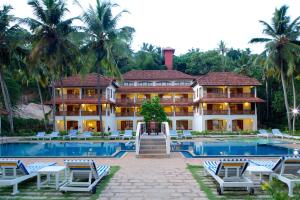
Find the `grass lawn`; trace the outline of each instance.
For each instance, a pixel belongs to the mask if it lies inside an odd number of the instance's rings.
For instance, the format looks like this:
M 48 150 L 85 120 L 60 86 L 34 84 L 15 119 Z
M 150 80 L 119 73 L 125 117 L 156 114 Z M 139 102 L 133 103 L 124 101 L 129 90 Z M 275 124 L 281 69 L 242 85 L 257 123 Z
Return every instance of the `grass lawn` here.
M 84 192 L 68 192 L 64 194 L 52 188 L 42 188 L 41 190 L 37 190 L 36 183 L 36 178 L 34 178 L 28 181 L 19 184 L 19 189 L 20 193 L 16 195 L 15 195 L 13 199 L 32 200 L 39 199 L 62 200 L 94 200 L 98 199 L 103 191 L 107 186 L 111 178 L 117 173 L 120 168 L 119 166 L 111 166 L 110 173 L 110 174 L 102 179 L 97 186 L 97 189 L 95 194 L 88 193 Z M 12 199 L 11 193 L 12 191 L 12 187 L 1 187 L 0 190 L 0 199 Z
M 191 173 L 194 178 L 197 182 L 200 188 L 206 195 L 209 200 L 224 199 L 228 200 L 235 199 L 244 199 L 248 200 L 261 199 L 271 199 L 269 195 L 268 195 L 263 191 L 259 188 L 255 189 L 255 194 L 254 196 L 250 196 L 247 192 L 247 191 L 225 191 L 224 195 L 221 196 L 217 194 L 216 190 L 217 186 L 217 183 L 215 183 L 212 177 L 204 175 L 204 169 L 202 166 L 196 165 L 188 165 L 187 168 Z

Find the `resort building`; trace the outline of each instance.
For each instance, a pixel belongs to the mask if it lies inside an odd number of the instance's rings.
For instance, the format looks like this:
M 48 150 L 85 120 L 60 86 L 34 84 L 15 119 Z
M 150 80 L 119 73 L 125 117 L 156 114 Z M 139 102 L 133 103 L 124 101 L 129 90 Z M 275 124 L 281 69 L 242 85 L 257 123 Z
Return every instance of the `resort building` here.
M 157 96 L 167 115 L 170 120 L 170 128 L 178 130 L 192 130 L 201 131 L 208 130 L 223 131 L 257 130 L 257 104 L 264 101 L 258 98 L 256 92 L 256 87 L 261 84 L 255 79 L 245 76 L 229 72 L 212 72 L 202 76 L 195 77 L 173 69 L 173 57 L 174 49 L 170 48 L 164 49 L 165 63 L 167 70 L 133 70 L 123 74 L 123 82 L 119 83 L 114 79 L 106 77 L 100 75 L 99 83 L 102 96 L 101 100 L 102 116 L 102 124 L 105 131 L 121 130 L 130 129 L 135 130 L 138 122 L 144 120 L 139 114 L 140 108 L 143 101 Z M 62 86 L 59 81 L 55 84 L 56 92 L 56 124 L 57 130 L 63 130 L 63 118 L 66 117 L 67 130 L 72 129 L 96 131 L 100 130 L 97 88 L 97 74 L 92 73 L 82 77 L 79 75 L 68 77 L 62 80 Z M 64 103 L 62 98 L 62 94 L 64 97 Z

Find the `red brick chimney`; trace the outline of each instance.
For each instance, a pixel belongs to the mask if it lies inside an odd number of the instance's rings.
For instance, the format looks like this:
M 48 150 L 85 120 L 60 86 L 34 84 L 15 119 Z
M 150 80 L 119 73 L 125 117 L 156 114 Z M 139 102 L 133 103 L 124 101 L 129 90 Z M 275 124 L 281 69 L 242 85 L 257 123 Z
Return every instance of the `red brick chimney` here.
M 165 64 L 167 68 L 167 70 L 173 70 L 173 57 L 175 50 L 175 49 L 168 47 L 163 49 L 164 54 Z

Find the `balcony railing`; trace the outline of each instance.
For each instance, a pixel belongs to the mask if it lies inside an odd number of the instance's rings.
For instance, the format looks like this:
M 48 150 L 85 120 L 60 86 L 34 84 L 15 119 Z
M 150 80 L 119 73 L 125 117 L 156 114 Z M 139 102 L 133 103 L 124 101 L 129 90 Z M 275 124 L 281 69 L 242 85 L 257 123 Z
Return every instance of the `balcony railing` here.
M 98 111 L 81 111 L 81 116 L 97 116 L 98 115 Z M 106 115 L 105 111 L 102 110 L 102 115 Z
M 124 99 L 116 99 L 116 103 L 119 104 L 133 104 L 134 103 L 134 99 L 126 98 Z
M 93 94 L 87 95 L 89 94 L 83 94 L 82 97 L 82 99 L 93 99 L 98 98 L 98 95 L 97 94 Z M 102 98 L 105 98 L 103 96 L 102 94 Z
M 252 97 L 256 96 L 252 93 L 232 93 L 231 92 L 230 97 L 235 98 L 246 98 Z
M 166 115 L 169 116 L 174 116 L 174 112 L 166 112 Z
M 150 100 L 150 98 L 137 98 L 136 101 L 136 103 L 142 103 L 146 100 Z
M 204 97 L 209 98 L 227 98 L 228 96 L 228 94 L 226 93 L 208 93 L 204 94 Z
M 255 111 L 253 110 L 231 110 L 230 114 L 231 112 L 231 115 L 251 115 L 255 114 Z
M 175 103 L 192 103 L 193 101 L 193 99 L 191 98 L 175 98 Z
M 173 98 L 160 98 L 160 103 L 173 103 L 174 99 L 173 101 Z
M 56 111 L 56 116 L 79 116 L 79 113 L 81 112 L 77 111 Z
M 227 115 L 228 114 L 228 110 L 203 110 L 203 114 L 206 115 Z
M 133 116 L 134 116 L 134 112 L 132 111 L 133 112 L 129 111 L 131 112 L 126 112 L 116 113 L 116 116 L 119 117 Z
M 193 112 L 175 112 L 175 116 L 193 116 Z

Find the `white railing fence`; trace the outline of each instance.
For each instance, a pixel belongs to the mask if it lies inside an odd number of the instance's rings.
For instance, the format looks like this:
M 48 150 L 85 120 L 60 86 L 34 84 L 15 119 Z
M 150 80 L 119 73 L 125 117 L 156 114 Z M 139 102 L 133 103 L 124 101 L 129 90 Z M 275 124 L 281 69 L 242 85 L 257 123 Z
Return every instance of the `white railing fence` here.
M 161 132 L 165 134 L 166 138 L 166 154 L 169 155 L 170 155 L 170 144 L 171 140 L 170 135 L 169 123 L 167 122 L 162 122 L 161 127 Z
M 146 128 L 145 126 L 145 122 L 138 122 L 137 126 L 135 142 L 136 146 L 136 155 L 139 155 L 140 145 L 140 141 L 141 135 L 145 132 Z

